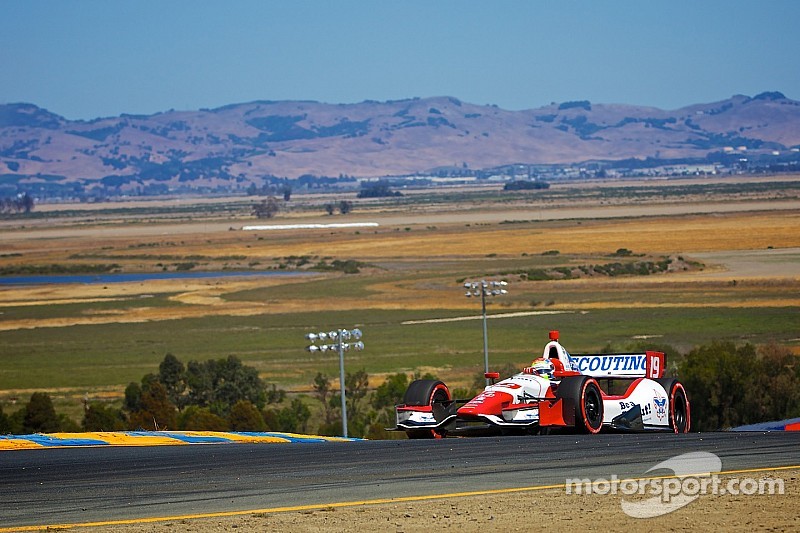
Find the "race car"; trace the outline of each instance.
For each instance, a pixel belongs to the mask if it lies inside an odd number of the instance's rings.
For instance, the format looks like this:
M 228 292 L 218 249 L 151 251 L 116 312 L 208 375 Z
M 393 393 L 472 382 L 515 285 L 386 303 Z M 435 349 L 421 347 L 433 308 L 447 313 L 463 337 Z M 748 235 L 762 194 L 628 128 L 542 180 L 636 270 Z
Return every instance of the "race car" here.
M 686 434 L 690 429 L 690 406 L 686 391 L 678 379 L 664 377 L 665 355 L 661 352 L 572 355 L 559 343 L 559 331 L 551 331 L 541 358 L 518 374 L 497 382 L 499 374 L 495 372 L 486 373 L 487 382 L 492 381 L 481 393 L 469 400 L 453 399 L 450 390 L 441 380 L 414 380 L 406 391 L 402 404 L 396 406 L 396 430 L 405 431 L 409 438 L 437 438 L 447 436 L 468 436 L 510 434 L 531 434 L 570 431 L 593 434 L 602 431 L 668 431 Z M 604 381 L 607 391 L 621 380 L 629 384 L 622 394 L 609 394 L 599 384 Z

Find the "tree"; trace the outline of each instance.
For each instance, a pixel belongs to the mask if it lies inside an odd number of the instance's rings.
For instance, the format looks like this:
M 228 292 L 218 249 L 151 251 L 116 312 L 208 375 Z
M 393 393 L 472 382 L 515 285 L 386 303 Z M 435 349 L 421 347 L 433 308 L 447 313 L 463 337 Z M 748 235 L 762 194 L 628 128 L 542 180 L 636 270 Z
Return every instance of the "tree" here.
M 110 406 L 106 406 L 98 402 L 94 402 L 86 407 L 81 426 L 84 431 L 117 431 L 126 429 L 127 426 L 125 418 L 121 411 Z
M 371 404 L 374 409 L 378 411 L 391 407 L 393 412 L 394 406 L 401 403 L 409 384 L 408 377 L 405 373 L 398 373 L 389 376 L 384 383 L 378 386 L 372 399 Z
M 346 373 L 345 380 L 346 403 L 348 419 L 348 434 L 360 435 L 364 435 L 364 429 L 368 424 L 363 407 L 363 400 L 367 394 L 368 390 L 368 374 L 362 369 L 354 373 Z
M 800 416 L 800 366 L 797 359 L 788 348 L 774 344 L 759 347 L 758 352 L 759 365 L 762 370 L 758 375 L 753 390 L 758 410 L 756 414 L 760 420 L 765 421 L 788 419 Z
M 168 398 L 166 389 L 159 381 L 151 381 L 142 386 L 138 409 L 131 412 L 129 420 L 129 428 L 134 429 L 164 430 L 177 428 L 177 408 Z
M 323 413 L 323 420 L 320 424 L 317 432 L 323 435 L 338 435 L 342 432 L 341 395 L 333 391 L 330 378 L 319 372 L 314 378 L 313 387 L 313 396 L 322 403 Z
M 8 433 L 13 434 L 24 434 L 25 432 L 24 427 L 25 409 L 19 409 L 8 415 L 9 430 Z
M 63 413 L 59 413 L 57 416 L 59 423 L 59 430 L 57 431 L 71 433 L 76 433 L 81 431 L 81 426 L 75 422 L 72 418 Z
M 291 401 L 290 405 L 277 412 L 277 426 L 279 431 L 286 432 L 302 432 L 306 431 L 307 423 L 311 416 L 311 412 L 307 405 L 305 405 L 301 399 L 296 398 Z
M 188 403 L 210 408 L 212 412 L 223 417 L 227 416 L 232 406 L 241 400 L 248 400 L 260 409 L 265 406 L 267 397 L 264 384 L 259 377 L 256 369 L 243 365 L 239 359 L 231 355 L 226 359 L 210 360 L 200 363 L 192 360 L 188 363 L 186 372 L 188 389 Z
M 40 392 L 34 392 L 24 409 L 23 430 L 26 433 L 50 433 L 60 431 L 60 424 L 53 405 L 51 397 L 48 394 Z
M 290 185 L 289 186 L 288 184 L 283 186 L 282 190 L 283 198 L 285 202 L 289 202 L 291 198 L 292 193 L 292 189 Z
M 679 375 L 688 393 L 691 404 L 693 429 L 703 431 L 734 427 L 741 425 L 789 417 L 800 413 L 800 378 L 795 368 L 796 360 L 788 354 L 774 347 L 762 349 L 759 353 L 750 343 L 738 347 L 731 342 L 714 341 L 709 345 L 699 347 L 691 351 L 679 367 Z
M 205 431 L 226 431 L 230 429 L 228 422 L 223 418 L 211 412 L 209 408 L 192 405 L 186 408 L 180 415 L 178 421 L 180 429 L 184 430 Z
M 538 190 L 549 189 L 550 185 L 548 182 L 537 180 L 532 181 L 524 180 L 518 180 L 509 182 L 504 185 L 504 190 L 508 191 L 525 190 Z
M 11 433 L 11 424 L 10 417 L 3 412 L 2 406 L 0 403 L 0 434 L 7 434 Z
M 164 359 L 159 366 L 159 370 L 158 379 L 166 389 L 169 399 L 173 403 L 180 409 L 185 405 L 187 399 L 185 395 L 186 387 L 186 369 L 182 362 L 177 359 L 173 354 L 167 353 Z
M 362 188 L 356 197 L 361 198 L 369 198 L 392 197 L 399 197 L 403 194 L 397 191 L 392 191 L 389 183 L 381 181 L 377 182 L 367 183 L 362 183 Z
M 361 400 L 367 395 L 369 382 L 368 375 L 363 368 L 355 373 L 347 373 L 345 377 L 345 386 L 348 405 L 348 415 L 352 409 L 354 414 L 358 413 Z
M 257 218 L 272 218 L 279 211 L 280 207 L 275 197 L 270 195 L 268 198 L 259 203 L 253 204 L 252 211 Z
M 351 201 L 343 200 L 339 202 L 339 211 L 342 215 L 350 213 L 352 210 L 353 205 Z
M 409 384 L 408 376 L 404 373 L 397 373 L 387 377 L 386 381 L 377 387 L 370 400 L 370 404 L 373 410 L 368 414 L 369 423 L 366 428 L 364 436 L 369 439 L 374 440 L 391 438 L 395 436 L 399 439 L 400 435 L 392 435 L 384 429 L 395 424 L 395 406 L 401 403 Z
M 26 214 L 30 213 L 33 209 L 35 203 L 33 197 L 26 192 L 18 197 L 18 201 L 19 209 Z
M 125 389 L 123 405 L 123 409 L 129 412 L 132 412 L 139 409 L 141 404 L 142 388 L 138 383 L 132 382 Z
M 321 373 L 317 373 L 314 379 L 313 388 L 315 398 L 319 400 L 323 406 L 324 420 L 324 425 L 329 426 L 333 421 L 334 409 L 330 402 L 331 390 L 331 383 L 329 378 Z
M 277 431 L 279 427 L 278 414 L 278 410 L 274 409 L 266 409 L 261 412 L 261 414 L 265 424 L 266 430 L 273 431 Z
M 260 412 L 256 406 L 247 400 L 240 400 L 232 407 L 228 416 L 228 422 L 231 430 L 236 431 L 251 431 L 260 432 L 266 430 L 266 425 Z
M 13 198 L 4 198 L 0 199 L 0 213 L 23 213 L 28 214 L 33 210 L 35 203 L 35 199 L 26 192 L 19 194 Z
M 268 404 L 277 403 L 281 403 L 285 399 L 286 395 L 286 391 L 282 389 L 278 389 L 274 382 L 267 390 L 267 394 L 266 398 Z

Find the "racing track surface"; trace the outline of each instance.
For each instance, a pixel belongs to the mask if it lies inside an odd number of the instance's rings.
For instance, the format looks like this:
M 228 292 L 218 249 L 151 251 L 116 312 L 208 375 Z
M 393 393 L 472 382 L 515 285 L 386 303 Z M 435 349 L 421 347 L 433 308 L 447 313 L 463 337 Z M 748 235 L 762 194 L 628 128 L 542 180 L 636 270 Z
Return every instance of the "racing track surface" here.
M 722 471 L 800 465 L 800 433 L 733 433 L 679 434 L 607 434 L 592 436 L 566 435 L 414 441 L 368 441 L 340 443 L 200 445 L 145 447 L 60 448 L 0 452 L 0 530 L 16 526 L 66 524 L 250 510 L 303 505 L 325 505 L 330 503 L 558 484 L 571 477 L 642 477 L 654 464 L 686 452 L 707 451 L 722 458 Z

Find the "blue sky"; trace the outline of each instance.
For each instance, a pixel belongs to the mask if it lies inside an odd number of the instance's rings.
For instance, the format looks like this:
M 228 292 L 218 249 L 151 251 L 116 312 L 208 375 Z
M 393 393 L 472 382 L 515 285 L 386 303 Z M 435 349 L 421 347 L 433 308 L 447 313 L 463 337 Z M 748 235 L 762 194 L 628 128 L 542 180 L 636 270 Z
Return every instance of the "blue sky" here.
M 4 0 L 0 5 L 0 103 L 31 102 L 71 119 L 206 108 L 256 100 L 300 99 L 339 103 L 447 95 L 475 104 L 494 104 L 510 110 L 527 109 L 570 100 L 647 105 L 664 109 L 775 90 L 800 100 L 800 1 L 681 0 L 661 1 L 510 1 L 466 0 L 340 1 L 135 0 Z

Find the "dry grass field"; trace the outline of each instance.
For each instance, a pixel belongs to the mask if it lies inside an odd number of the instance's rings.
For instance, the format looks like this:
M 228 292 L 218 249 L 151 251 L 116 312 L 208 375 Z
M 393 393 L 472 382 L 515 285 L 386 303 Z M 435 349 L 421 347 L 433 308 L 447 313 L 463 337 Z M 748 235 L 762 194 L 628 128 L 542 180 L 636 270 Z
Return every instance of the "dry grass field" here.
M 683 305 L 719 304 L 697 288 L 727 280 L 772 280 L 763 288 L 771 306 L 795 306 L 800 303 L 796 289 L 800 268 L 795 248 L 800 248 L 800 210 L 654 217 L 505 224 L 450 224 L 434 228 L 411 221 L 407 229 L 383 225 L 377 230 L 298 230 L 262 232 L 229 231 L 206 233 L 201 222 L 195 225 L 194 233 L 170 234 L 143 247 L 142 240 L 118 235 L 118 228 L 88 229 L 79 236 L 18 240 L 2 262 L 6 267 L 33 262 L 43 264 L 116 263 L 131 271 L 158 269 L 167 256 L 172 262 L 202 257 L 203 267 L 212 270 L 253 264 L 273 266 L 283 258 L 304 256 L 358 261 L 372 265 L 365 268 L 364 295 L 328 298 L 322 293 L 315 300 L 315 309 L 332 311 L 363 308 L 414 309 L 463 308 L 475 307 L 453 291 L 453 272 L 462 272 L 464 277 L 480 277 L 536 263 L 536 257 L 555 249 L 563 256 L 596 256 L 593 263 L 621 248 L 649 256 L 682 255 L 693 258 L 707 258 L 707 269 L 676 274 L 627 278 L 570 280 L 566 282 L 515 282 L 514 295 L 532 294 L 558 287 L 556 292 L 601 291 L 608 300 L 575 302 L 582 306 L 620 306 L 617 287 L 640 289 L 673 287 L 681 294 L 695 296 Z M 5 307 L 107 302 L 164 293 L 180 307 L 154 308 L 145 305 L 134 309 L 85 312 L 72 317 L 11 319 L 0 315 L 0 330 L 26 327 L 171 319 L 217 314 L 239 315 L 296 312 L 305 308 L 307 301 L 283 299 L 272 302 L 228 300 L 226 294 L 279 285 L 304 284 L 322 277 L 343 277 L 340 273 L 320 274 L 306 278 L 181 280 L 86 285 L 67 284 L 2 288 L 0 302 Z M 727 305 L 750 305 L 742 301 L 730 301 Z M 375 213 L 370 218 L 381 223 L 381 214 Z M 525 308 L 524 302 L 512 307 Z
M 799 349 L 800 327 L 800 177 L 784 176 L 749 181 L 739 178 L 650 183 L 646 182 L 555 185 L 550 194 L 506 194 L 497 187 L 408 193 L 399 201 L 356 201 L 351 215 L 326 216 L 322 207 L 331 197 L 295 195 L 290 209 L 265 223 L 378 222 L 375 228 L 245 231 L 241 227 L 255 223 L 245 198 L 99 204 L 95 206 L 42 206 L 36 218 L 0 220 L 0 269 L 7 274 L 35 266 L 43 273 L 107 264 L 122 272 L 251 270 L 306 271 L 304 277 L 180 279 L 114 283 L 0 286 L 0 400 L 31 390 L 65 391 L 65 397 L 117 390 L 154 368 L 167 351 L 186 358 L 235 354 L 257 367 L 265 379 L 301 391 L 317 369 L 332 370 L 332 363 L 299 356 L 294 348 L 305 329 L 369 323 L 372 352 L 356 362 L 370 370 L 372 387 L 388 372 L 429 368 L 446 378 L 467 382 L 475 369 L 463 361 L 479 351 L 480 328 L 470 322 L 430 322 L 409 335 L 407 323 L 446 317 L 474 317 L 479 308 L 458 288 L 465 279 L 502 278 L 510 282 L 510 293 L 490 304 L 493 351 L 501 361 L 524 361 L 549 326 L 567 330 L 578 349 L 650 337 L 687 348 L 714 337 L 761 341 L 775 340 Z M 576 269 L 619 262 L 670 260 L 670 272 L 629 276 L 590 275 L 572 279 L 535 279 L 532 269 Z M 357 275 L 328 268 L 336 261 L 357 262 Z M 531 318 L 540 311 L 563 314 Z

